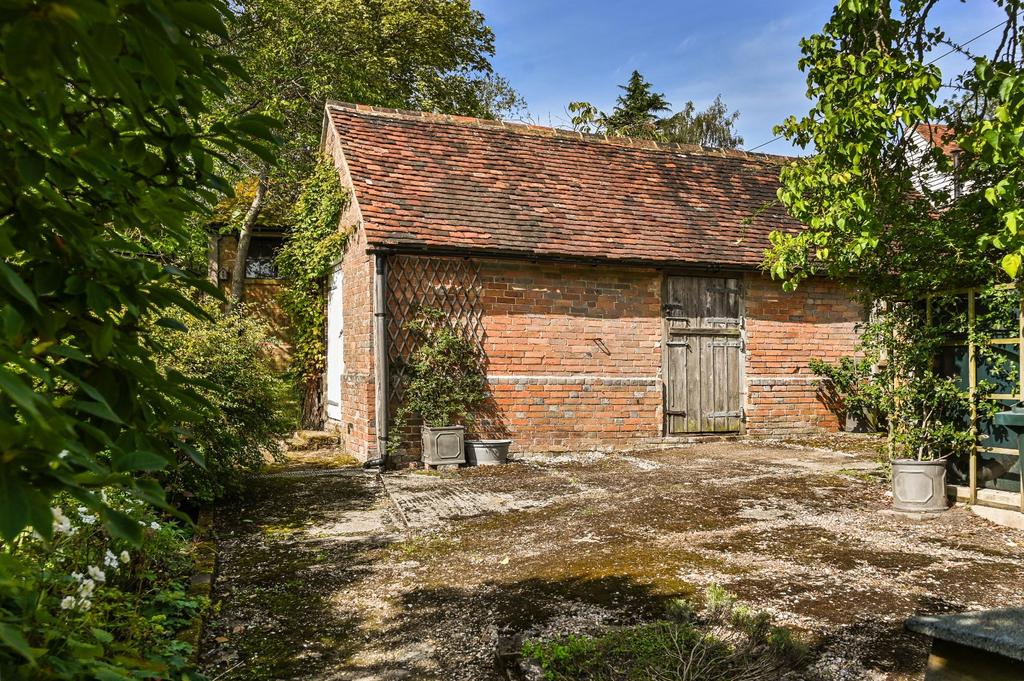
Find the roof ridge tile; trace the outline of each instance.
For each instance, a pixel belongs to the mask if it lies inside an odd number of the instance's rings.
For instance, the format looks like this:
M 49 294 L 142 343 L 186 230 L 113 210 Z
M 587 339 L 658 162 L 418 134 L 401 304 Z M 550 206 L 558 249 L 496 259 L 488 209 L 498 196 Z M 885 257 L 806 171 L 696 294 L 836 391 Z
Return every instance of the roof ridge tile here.
M 606 134 L 593 134 L 518 121 L 512 121 L 384 107 L 331 100 L 327 100 L 325 107 L 328 111 L 335 109 L 363 114 L 372 114 L 398 118 L 477 127 L 498 127 L 522 134 L 534 134 L 658 151 L 740 158 L 766 162 L 783 163 L 799 158 L 792 156 L 753 152 L 737 149 L 725 149 L 623 136 L 610 136 Z

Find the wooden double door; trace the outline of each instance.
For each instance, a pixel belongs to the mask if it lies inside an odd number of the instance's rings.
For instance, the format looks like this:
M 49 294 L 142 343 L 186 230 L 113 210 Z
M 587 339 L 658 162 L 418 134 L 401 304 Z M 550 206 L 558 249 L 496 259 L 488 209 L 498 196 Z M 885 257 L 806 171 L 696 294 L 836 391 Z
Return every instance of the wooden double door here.
M 666 279 L 664 296 L 666 403 L 667 432 L 671 435 L 706 433 L 737 432 L 741 429 L 743 348 L 742 339 L 742 295 L 741 280 L 736 277 L 671 276 Z

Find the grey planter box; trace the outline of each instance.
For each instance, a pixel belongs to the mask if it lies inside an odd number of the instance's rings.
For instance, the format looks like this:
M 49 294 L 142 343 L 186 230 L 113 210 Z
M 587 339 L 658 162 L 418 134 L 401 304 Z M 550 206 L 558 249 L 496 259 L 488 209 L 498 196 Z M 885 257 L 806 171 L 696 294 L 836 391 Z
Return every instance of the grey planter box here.
M 467 465 L 497 465 L 506 463 L 509 447 L 512 441 L 507 440 L 470 440 L 465 442 L 466 459 Z
M 945 459 L 929 461 L 920 461 L 908 459 L 898 459 L 892 461 L 893 506 L 895 510 L 910 512 L 939 512 L 948 509 L 948 500 L 946 494 L 946 483 L 947 463 Z
M 422 452 L 421 460 L 425 465 L 432 466 L 452 465 L 456 466 L 465 463 L 464 441 L 465 427 L 461 426 L 431 427 L 421 426 Z

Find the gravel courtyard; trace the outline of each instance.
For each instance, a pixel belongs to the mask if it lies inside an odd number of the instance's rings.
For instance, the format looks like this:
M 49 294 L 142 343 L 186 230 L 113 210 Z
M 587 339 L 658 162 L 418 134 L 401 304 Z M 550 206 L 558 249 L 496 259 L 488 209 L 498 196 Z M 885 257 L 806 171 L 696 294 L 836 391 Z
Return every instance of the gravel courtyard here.
M 749 605 L 772 612 L 780 622 L 802 633 L 813 649 L 806 679 L 921 679 L 928 642 L 903 631 L 902 622 L 910 614 L 1023 604 L 1024 533 L 988 523 L 961 506 L 931 518 L 911 518 L 892 513 L 873 448 L 847 439 L 804 443 L 720 442 L 638 454 L 570 454 L 535 456 L 503 467 L 467 469 L 445 476 L 406 471 L 381 477 L 352 468 L 313 468 L 309 454 L 259 482 L 244 500 L 217 510 L 219 561 L 212 614 L 205 633 L 203 661 L 210 676 L 225 679 L 496 679 L 495 648 L 511 637 L 593 632 L 602 626 L 637 622 L 658 616 L 669 599 L 694 595 L 710 584 L 721 584 Z

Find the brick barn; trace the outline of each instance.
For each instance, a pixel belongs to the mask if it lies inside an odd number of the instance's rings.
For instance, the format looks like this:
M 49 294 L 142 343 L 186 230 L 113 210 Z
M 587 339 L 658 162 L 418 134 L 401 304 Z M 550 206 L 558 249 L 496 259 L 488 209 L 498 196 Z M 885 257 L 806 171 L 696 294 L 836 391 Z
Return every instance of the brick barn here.
M 512 437 L 514 451 L 637 447 L 705 434 L 780 435 L 839 428 L 806 364 L 810 357 L 833 359 L 853 352 L 863 312 L 837 284 L 822 279 L 807 281 L 792 295 L 758 271 L 771 229 L 800 228 L 774 201 L 782 157 L 589 136 L 550 128 L 330 103 L 326 108 L 323 143 L 351 197 L 340 227 L 355 229 L 329 282 L 325 416 L 328 426 L 342 430 L 350 453 L 364 459 L 377 457 L 414 341 L 403 325 L 422 306 L 439 309 L 482 350 L 491 398 L 476 435 Z M 402 457 L 418 457 L 418 444 L 410 432 Z

